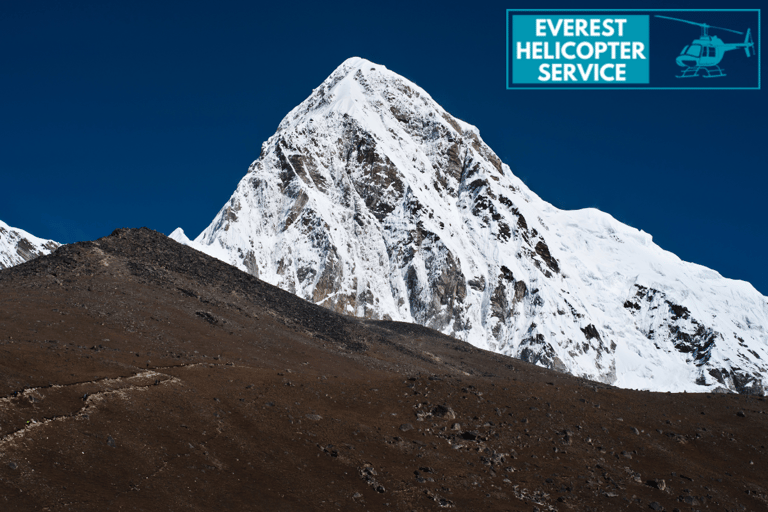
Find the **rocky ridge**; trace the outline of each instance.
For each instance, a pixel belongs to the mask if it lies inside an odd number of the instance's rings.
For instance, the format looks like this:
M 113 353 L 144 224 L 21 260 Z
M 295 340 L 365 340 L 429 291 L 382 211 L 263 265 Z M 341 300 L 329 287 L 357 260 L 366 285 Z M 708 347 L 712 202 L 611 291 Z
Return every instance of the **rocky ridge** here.
M 345 316 L 302 299 L 149 229 L 121 229 L 102 239 L 66 245 L 53 253 L 0 272 L 0 507 L 3 511 L 56 510 L 99 511 L 125 509 L 210 511 L 259 509 L 289 511 L 324 510 L 408 511 L 465 510 L 509 511 L 556 510 L 763 510 L 768 504 L 767 428 L 768 408 L 765 397 L 699 393 L 669 394 L 621 389 L 553 371 L 475 347 L 420 325 Z

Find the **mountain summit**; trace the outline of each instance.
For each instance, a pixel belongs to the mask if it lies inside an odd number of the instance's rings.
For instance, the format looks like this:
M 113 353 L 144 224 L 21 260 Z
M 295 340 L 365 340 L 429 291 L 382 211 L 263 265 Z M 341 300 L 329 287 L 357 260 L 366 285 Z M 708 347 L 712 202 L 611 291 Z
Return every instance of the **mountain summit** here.
M 595 209 L 561 211 L 541 199 L 526 187 L 481 139 L 478 129 L 450 115 L 421 88 L 384 67 L 360 58 L 347 59 L 309 97 L 286 116 L 210 226 L 191 242 L 179 228 L 171 237 L 247 271 L 265 281 L 335 311 L 372 319 L 389 319 L 422 324 L 478 346 L 561 371 L 623 387 L 671 391 L 727 390 L 765 395 L 768 380 L 768 300 L 748 283 L 726 279 L 713 270 L 684 261 L 655 245 L 648 234 L 628 226 Z

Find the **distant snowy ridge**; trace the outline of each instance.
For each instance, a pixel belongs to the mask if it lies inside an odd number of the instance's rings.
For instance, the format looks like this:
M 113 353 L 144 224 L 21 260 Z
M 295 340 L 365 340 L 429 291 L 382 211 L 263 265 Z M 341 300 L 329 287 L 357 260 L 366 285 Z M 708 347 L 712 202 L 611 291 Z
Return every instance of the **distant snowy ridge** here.
M 451 116 L 422 89 L 384 67 L 357 57 L 345 61 L 303 102 L 287 114 L 213 222 L 193 242 L 178 228 L 171 237 L 329 309 L 362 317 L 416 322 L 485 348 L 551 368 L 623 387 L 668 391 L 731 391 L 765 394 L 768 375 L 768 300 L 748 283 L 726 279 L 713 270 L 684 261 L 654 244 L 650 236 L 594 209 L 565 211 L 555 208 L 528 189 L 481 139 L 478 129 Z
M 23 230 L 11 227 L 2 221 L 0 221 L 0 269 L 8 268 L 30 260 L 42 255 L 49 254 L 61 245 L 55 241 L 38 238 Z

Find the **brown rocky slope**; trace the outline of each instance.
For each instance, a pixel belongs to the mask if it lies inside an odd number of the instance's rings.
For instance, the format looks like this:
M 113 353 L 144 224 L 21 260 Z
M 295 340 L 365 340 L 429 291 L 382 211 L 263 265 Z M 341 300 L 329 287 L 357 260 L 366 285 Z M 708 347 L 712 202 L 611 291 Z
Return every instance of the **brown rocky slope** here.
M 0 508 L 4 510 L 372 510 L 765 510 L 768 506 L 768 422 L 765 398 L 722 394 L 659 394 L 618 389 L 554 372 L 476 348 L 423 327 L 391 322 L 362 321 L 318 307 L 148 229 L 117 230 L 107 238 L 60 247 L 55 253 L 0 272 Z

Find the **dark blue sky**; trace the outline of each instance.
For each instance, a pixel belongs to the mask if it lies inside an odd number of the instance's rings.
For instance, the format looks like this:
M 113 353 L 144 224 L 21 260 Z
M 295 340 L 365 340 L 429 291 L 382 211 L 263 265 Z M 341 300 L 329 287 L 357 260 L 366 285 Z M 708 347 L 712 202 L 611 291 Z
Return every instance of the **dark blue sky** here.
M 658 244 L 684 259 L 705 265 L 729 277 L 750 281 L 764 294 L 768 294 L 766 191 L 767 100 L 765 91 L 507 91 L 505 87 L 505 9 L 533 7 L 512 1 L 455 3 L 273 2 L 25 1 L 0 4 L 0 77 L 0 219 L 37 235 L 66 243 L 105 236 L 118 227 L 148 226 L 168 234 L 179 225 L 193 238 L 214 218 L 284 115 L 304 99 L 346 58 L 358 55 L 384 65 L 420 85 L 452 114 L 479 127 L 484 139 L 535 192 L 561 209 L 596 207 L 633 226 L 651 233 Z M 698 1 L 633 5 L 593 2 L 590 8 L 714 8 L 730 6 Z M 580 2 L 555 2 L 534 7 L 577 8 Z M 752 0 L 739 8 L 761 7 Z

